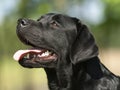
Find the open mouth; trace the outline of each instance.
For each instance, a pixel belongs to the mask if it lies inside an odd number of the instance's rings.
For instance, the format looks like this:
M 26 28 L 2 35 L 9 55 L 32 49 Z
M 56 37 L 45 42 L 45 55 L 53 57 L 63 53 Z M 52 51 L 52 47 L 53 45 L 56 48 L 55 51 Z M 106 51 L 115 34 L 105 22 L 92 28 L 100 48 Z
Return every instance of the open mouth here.
M 22 60 L 26 60 L 39 61 L 40 63 L 40 61 L 44 62 L 55 61 L 57 60 L 57 55 L 52 51 L 45 49 L 31 49 L 27 50 L 19 50 L 14 54 L 13 58 L 17 61 Z

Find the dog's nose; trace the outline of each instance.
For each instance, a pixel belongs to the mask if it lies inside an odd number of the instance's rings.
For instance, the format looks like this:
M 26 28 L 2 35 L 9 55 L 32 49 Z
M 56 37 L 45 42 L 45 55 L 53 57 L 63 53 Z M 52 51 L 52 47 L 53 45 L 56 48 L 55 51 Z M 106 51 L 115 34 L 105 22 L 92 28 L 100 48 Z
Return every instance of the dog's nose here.
M 22 19 L 22 18 L 18 20 L 18 24 L 22 27 L 26 27 L 28 24 L 28 20 L 26 19 Z

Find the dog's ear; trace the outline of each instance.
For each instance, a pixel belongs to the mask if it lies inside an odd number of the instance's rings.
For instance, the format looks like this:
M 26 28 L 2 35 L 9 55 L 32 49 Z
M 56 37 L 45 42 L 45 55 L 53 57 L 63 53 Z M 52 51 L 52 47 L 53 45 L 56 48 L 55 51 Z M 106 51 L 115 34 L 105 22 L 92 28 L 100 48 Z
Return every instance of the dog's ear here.
M 74 64 L 78 63 L 79 62 L 87 60 L 98 55 L 98 48 L 96 44 L 93 36 L 86 25 L 82 24 L 79 19 L 75 18 L 72 18 L 74 21 L 76 25 L 77 33 L 76 39 L 75 40 L 71 48 L 71 55 L 70 53 L 71 58 L 71 62 Z

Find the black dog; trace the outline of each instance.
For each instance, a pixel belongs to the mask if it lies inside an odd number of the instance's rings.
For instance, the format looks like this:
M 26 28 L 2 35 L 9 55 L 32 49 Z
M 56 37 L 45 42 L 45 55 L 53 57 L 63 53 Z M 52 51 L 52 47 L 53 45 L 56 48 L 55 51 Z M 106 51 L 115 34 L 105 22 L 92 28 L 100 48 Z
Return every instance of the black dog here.
M 111 73 L 108 69 L 105 68 L 103 64 L 99 61 L 98 54 L 98 48 L 95 42 L 94 38 L 88 29 L 86 25 L 82 24 L 79 19 L 60 14 L 50 13 L 43 16 L 36 21 L 28 19 L 19 19 L 18 21 L 17 30 L 17 34 L 20 40 L 24 43 L 33 47 L 32 49 L 19 51 L 16 53 L 15 58 L 18 54 L 18 58 L 15 59 L 19 60 L 19 63 L 23 66 L 29 68 L 44 68 L 47 75 L 48 81 L 48 85 L 50 90 L 120 90 L 120 78 Z

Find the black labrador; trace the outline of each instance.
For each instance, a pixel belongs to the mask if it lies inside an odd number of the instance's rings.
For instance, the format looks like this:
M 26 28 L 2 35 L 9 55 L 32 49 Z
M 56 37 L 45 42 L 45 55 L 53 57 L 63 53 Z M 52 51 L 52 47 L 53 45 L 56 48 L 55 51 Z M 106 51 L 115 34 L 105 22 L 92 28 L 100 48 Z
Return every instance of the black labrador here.
M 98 48 L 96 44 L 93 36 L 88 29 L 87 26 L 82 23 L 79 19 L 65 15 L 52 13 L 48 13 L 40 17 L 37 21 L 29 19 L 19 19 L 18 21 L 17 30 L 17 34 L 19 38 L 24 44 L 32 46 L 32 48 L 31 49 L 18 51 L 15 56 L 16 58 L 23 67 L 32 68 L 44 68 L 45 71 L 47 75 L 49 89 L 52 90 L 120 90 L 120 78 L 109 71 L 100 61 L 98 57 Z

